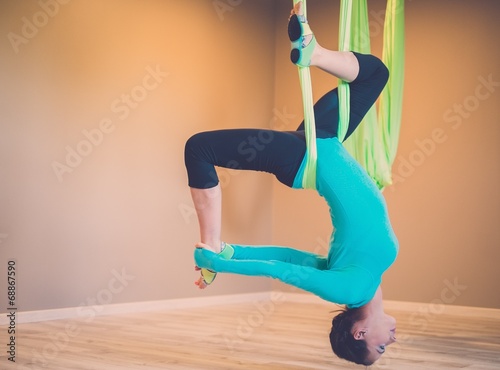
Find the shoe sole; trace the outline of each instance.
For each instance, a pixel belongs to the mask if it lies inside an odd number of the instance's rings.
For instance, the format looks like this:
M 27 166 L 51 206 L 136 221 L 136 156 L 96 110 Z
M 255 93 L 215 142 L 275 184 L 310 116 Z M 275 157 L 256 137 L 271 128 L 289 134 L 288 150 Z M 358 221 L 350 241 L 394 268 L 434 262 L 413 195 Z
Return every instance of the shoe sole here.
M 288 25 L 288 33 L 290 41 L 293 42 L 297 41 L 302 35 L 302 28 L 300 24 L 300 22 L 297 16 L 298 15 L 293 14 L 290 18 Z
M 291 42 L 295 42 L 299 40 L 302 36 L 302 28 L 299 21 L 298 16 L 294 14 L 290 18 L 288 25 L 288 35 Z M 297 48 L 293 48 L 290 53 L 290 58 L 292 63 L 296 64 L 299 60 L 301 55 L 301 51 Z

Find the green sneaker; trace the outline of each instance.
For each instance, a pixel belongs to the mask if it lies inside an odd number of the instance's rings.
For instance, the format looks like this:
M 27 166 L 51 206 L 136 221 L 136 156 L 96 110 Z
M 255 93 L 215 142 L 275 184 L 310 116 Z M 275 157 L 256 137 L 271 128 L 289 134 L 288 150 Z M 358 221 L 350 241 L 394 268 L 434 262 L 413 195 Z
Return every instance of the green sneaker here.
M 290 58 L 293 63 L 301 67 L 308 67 L 310 66 L 312 54 L 316 45 L 316 39 L 308 23 L 304 16 L 295 14 L 290 17 L 288 25 L 288 33 L 292 49 L 290 54 Z M 313 35 L 307 45 L 305 45 L 305 40 L 308 35 Z
M 200 272 L 201 272 L 201 276 L 203 280 L 207 286 L 211 284 L 215 279 L 217 272 L 210 270 L 211 269 L 202 268 Z M 229 259 L 228 260 L 232 258 L 234 254 L 234 249 L 231 245 L 224 242 L 222 250 L 217 254 L 220 256 L 225 259 Z

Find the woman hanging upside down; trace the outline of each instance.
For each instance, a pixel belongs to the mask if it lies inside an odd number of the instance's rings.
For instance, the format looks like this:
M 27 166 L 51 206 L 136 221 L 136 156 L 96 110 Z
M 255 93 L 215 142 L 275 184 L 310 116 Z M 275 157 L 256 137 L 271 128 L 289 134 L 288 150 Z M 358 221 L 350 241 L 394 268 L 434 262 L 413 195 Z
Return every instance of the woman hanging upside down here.
M 213 281 L 217 272 L 271 277 L 315 294 L 326 300 L 347 306 L 344 311 L 333 318 L 330 340 L 333 351 L 340 357 L 358 364 L 371 365 L 384 353 L 386 347 L 395 341 L 395 319 L 384 313 L 380 284 L 383 274 L 395 261 L 398 251 L 398 243 L 390 223 L 384 198 L 365 171 L 346 151 L 337 137 L 337 128 L 339 117 L 337 88 L 322 97 L 314 106 L 317 142 L 317 191 L 328 203 L 334 229 L 327 257 L 285 247 L 270 246 L 252 247 L 221 242 L 221 192 L 214 166 L 273 173 L 279 181 L 289 187 L 301 189 L 304 172 L 306 147 L 303 122 L 296 131 L 287 132 L 255 129 L 234 129 L 198 133 L 188 140 L 185 147 L 185 160 L 192 197 L 198 216 L 201 239 L 195 250 L 195 262 L 202 275 L 196 283 L 202 290 Z M 346 138 L 350 136 L 379 95 L 388 80 L 388 71 L 384 64 L 374 56 L 350 52 L 330 51 L 320 46 L 310 30 L 299 3 L 292 11 L 287 31 L 294 48 L 291 54 L 292 62 L 301 66 L 315 66 L 350 83 L 350 117 Z M 241 151 L 241 143 L 264 134 L 272 140 L 261 149 L 253 159 Z

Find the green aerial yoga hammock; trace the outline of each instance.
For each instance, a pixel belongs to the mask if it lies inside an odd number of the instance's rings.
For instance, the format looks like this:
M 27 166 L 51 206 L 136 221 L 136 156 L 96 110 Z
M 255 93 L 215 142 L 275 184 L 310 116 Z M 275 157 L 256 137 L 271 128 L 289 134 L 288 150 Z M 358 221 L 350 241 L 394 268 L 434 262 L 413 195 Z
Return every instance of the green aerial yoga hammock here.
M 303 188 L 316 189 L 316 174 L 317 152 L 316 144 L 315 121 L 313 106 L 314 106 L 312 94 L 312 85 L 309 67 L 304 67 L 298 66 L 299 77 L 302 91 L 302 97 L 304 109 L 304 123 L 306 140 L 307 154 L 307 158 L 303 180 Z M 303 1 L 303 7 L 304 16 L 307 20 L 307 11 L 306 0 L 293 0 L 294 7 L 298 2 Z
M 390 78 L 380 97 L 378 117 L 375 105 L 368 112 L 360 125 L 344 145 L 350 153 L 366 170 L 370 176 L 380 189 L 392 183 L 391 176 L 391 168 L 397 150 L 401 120 L 403 83 L 404 77 L 404 0 L 388 0 L 384 25 L 384 42 L 382 59 L 390 71 Z M 366 54 L 370 53 L 369 25 L 367 4 L 367 0 L 341 0 L 339 43 L 339 51 L 355 51 Z M 312 94 L 312 88 L 309 67 L 299 67 L 299 74 L 303 98 L 305 127 L 307 150 L 307 159 L 303 181 L 303 188 L 316 189 L 316 166 L 317 158 L 315 128 Z M 339 119 L 338 138 L 342 142 L 347 131 L 349 118 L 349 84 L 339 79 Z M 304 17 L 306 15 L 306 0 L 303 0 Z M 301 0 L 293 0 L 294 6 Z

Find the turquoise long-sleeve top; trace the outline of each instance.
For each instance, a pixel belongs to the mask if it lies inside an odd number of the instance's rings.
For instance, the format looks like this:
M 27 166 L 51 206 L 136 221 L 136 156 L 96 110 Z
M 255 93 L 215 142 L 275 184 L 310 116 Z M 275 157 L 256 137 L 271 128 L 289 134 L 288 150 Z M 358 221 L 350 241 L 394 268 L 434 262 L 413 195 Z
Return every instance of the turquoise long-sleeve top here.
M 235 253 L 231 259 L 226 259 L 208 250 L 202 249 L 195 249 L 195 261 L 197 266 L 220 272 L 271 277 L 315 294 L 325 300 L 351 307 L 361 307 L 372 299 L 381 282 L 383 273 L 392 265 L 398 255 L 398 243 L 389 220 L 386 203 L 380 191 L 355 159 L 351 157 L 336 137 L 317 140 L 317 191 L 326 201 L 330 209 L 333 231 L 327 257 L 286 247 L 270 246 L 252 247 L 232 244 Z M 305 156 L 294 180 L 293 188 L 301 188 L 305 165 Z

